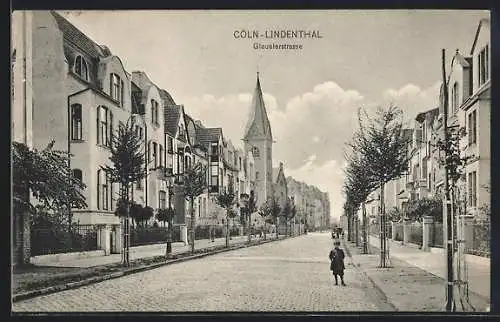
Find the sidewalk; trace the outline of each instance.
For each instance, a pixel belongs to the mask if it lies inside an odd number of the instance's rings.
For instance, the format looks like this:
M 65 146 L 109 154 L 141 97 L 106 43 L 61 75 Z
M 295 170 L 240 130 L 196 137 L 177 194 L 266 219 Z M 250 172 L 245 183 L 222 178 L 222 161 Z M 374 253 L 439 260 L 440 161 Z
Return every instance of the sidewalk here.
M 35 264 L 35 265 L 59 267 L 85 268 L 110 264 L 119 263 L 121 262 L 121 254 L 112 254 L 107 256 L 101 256 L 78 259 L 72 259 L 55 261 L 46 261 L 42 264 Z M 158 244 L 132 247 L 130 249 L 130 260 L 134 260 L 138 259 L 165 255 L 166 251 L 166 243 Z M 208 239 L 195 240 L 195 249 L 200 249 L 218 246 L 225 245 L 225 238 L 216 238 L 214 242 Z M 172 243 L 172 254 L 177 254 L 189 251 L 191 247 L 181 242 Z M 248 236 L 233 236 L 230 242 L 230 246 L 247 240 Z M 268 234 L 266 239 L 271 239 L 275 238 L 275 234 Z M 258 239 L 258 237 L 252 237 L 252 240 Z
M 444 251 L 432 252 L 425 252 L 415 248 L 401 245 L 402 243 L 389 240 L 389 247 L 390 257 L 405 261 L 407 263 L 420 268 L 443 279 L 446 279 L 446 269 L 447 263 Z M 469 255 L 466 260 L 468 271 L 469 290 L 481 296 L 490 301 L 490 258 L 481 258 Z M 370 234 L 369 240 L 370 246 L 379 248 L 380 243 L 380 239 Z

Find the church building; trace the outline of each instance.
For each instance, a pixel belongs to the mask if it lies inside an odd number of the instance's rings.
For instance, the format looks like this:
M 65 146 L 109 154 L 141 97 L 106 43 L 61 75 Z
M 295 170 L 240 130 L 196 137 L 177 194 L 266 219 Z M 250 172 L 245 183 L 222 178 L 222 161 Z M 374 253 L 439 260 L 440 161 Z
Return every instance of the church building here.
M 248 122 L 243 137 L 245 153 L 252 152 L 254 158 L 255 170 L 255 191 L 257 206 L 259 206 L 273 195 L 272 186 L 273 173 L 272 162 L 272 149 L 273 139 L 270 122 L 267 115 L 260 83 L 259 75 L 257 72 L 257 82 L 253 97 Z

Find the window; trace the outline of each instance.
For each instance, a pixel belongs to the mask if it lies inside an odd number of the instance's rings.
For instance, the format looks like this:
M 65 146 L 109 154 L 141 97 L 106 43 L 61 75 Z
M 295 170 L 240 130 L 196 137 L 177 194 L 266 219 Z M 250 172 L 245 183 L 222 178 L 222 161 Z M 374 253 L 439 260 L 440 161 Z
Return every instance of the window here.
M 158 115 L 158 102 L 152 99 L 151 102 L 151 113 L 152 123 L 157 125 L 159 124 Z
M 217 155 L 218 153 L 218 146 L 216 145 L 212 145 L 211 148 L 212 148 L 211 153 L 211 155 Z
M 85 60 L 82 56 L 77 56 L 75 62 L 74 72 L 81 78 L 85 80 L 86 81 L 88 81 L 88 68 L 87 64 Z
M 109 147 L 111 144 L 111 140 L 113 129 L 113 114 L 108 108 L 103 106 L 99 106 L 97 112 L 97 143 L 101 145 Z
M 474 207 L 477 205 L 477 189 L 476 185 L 477 185 L 476 171 L 475 171 L 468 173 L 468 178 L 469 206 Z
M 477 59 L 478 65 L 478 78 L 479 86 L 480 86 L 486 82 L 489 78 L 489 46 L 487 45 L 482 49 L 478 55 Z
M 167 152 L 170 154 L 174 153 L 173 152 L 173 138 L 169 137 L 168 138 L 168 145 L 167 149 L 168 148 Z
M 211 185 L 213 186 L 217 186 L 219 185 L 218 180 L 218 175 L 212 175 L 211 178 Z
M 271 153 L 271 149 L 269 146 L 267 149 L 267 159 L 271 160 L 271 156 L 272 158 Z
M 154 167 L 156 168 L 158 166 L 157 159 L 157 143 L 155 142 L 152 143 L 153 147 L 153 151 L 152 154 L 153 154 L 152 156 L 154 160 Z
M 73 169 L 72 174 L 75 179 L 81 182 L 82 182 L 82 171 L 79 169 Z
M 468 141 L 469 145 L 471 145 L 477 143 L 477 111 L 475 110 L 469 114 L 468 117 Z
M 139 138 L 143 138 L 144 133 L 143 132 L 143 128 L 141 126 L 137 125 L 135 127 L 135 133 Z
M 259 171 L 256 171 L 255 174 L 255 179 L 258 180 L 259 180 Z
M 115 100 L 119 102 L 122 107 L 123 103 L 123 82 L 118 75 L 114 74 L 111 74 L 111 83 L 110 87 L 111 97 Z
M 432 190 L 431 175 L 431 173 L 429 173 L 428 176 L 428 187 L 430 193 Z
M 257 147 L 253 147 L 253 155 L 255 158 L 259 158 L 260 157 L 260 153 L 258 148 Z
M 109 208 L 110 191 L 109 189 L 110 185 L 109 178 L 104 170 L 100 169 L 97 172 L 97 208 L 101 210 L 108 210 Z
M 142 180 L 139 180 L 135 183 L 136 189 L 141 190 L 143 189 L 142 184 Z
M 159 192 L 159 208 L 162 209 L 166 209 L 166 192 L 161 190 Z
M 163 166 L 164 164 L 163 159 L 163 155 L 164 153 L 163 148 L 161 144 L 159 144 L 159 166 Z
M 452 92 L 452 109 L 451 113 L 454 114 L 458 111 L 459 102 L 458 89 L 458 84 L 456 81 L 453 85 Z
M 242 168 L 242 159 L 243 158 L 239 157 L 239 169 L 241 172 Z
M 74 140 L 82 140 L 82 106 L 79 104 L 73 104 L 71 107 L 71 139 Z

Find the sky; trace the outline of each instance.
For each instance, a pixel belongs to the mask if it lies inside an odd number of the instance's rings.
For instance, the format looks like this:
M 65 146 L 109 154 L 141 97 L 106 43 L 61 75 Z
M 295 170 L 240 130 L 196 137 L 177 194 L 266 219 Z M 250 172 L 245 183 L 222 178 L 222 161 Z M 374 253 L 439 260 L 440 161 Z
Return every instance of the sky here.
M 452 54 L 458 49 L 464 56 L 469 54 L 480 18 L 489 18 L 489 11 L 447 10 L 379 10 L 235 11 L 158 11 L 62 11 L 60 13 L 98 44 L 106 45 L 112 53 L 120 57 L 128 72 L 143 70 L 155 84 L 169 92 L 177 104 L 184 104 L 186 113 L 210 127 L 222 127 L 225 137 L 231 139 L 234 145 L 240 146 L 248 116 L 258 70 L 265 102 L 275 141 L 273 148 L 273 164 L 284 163 L 286 175 L 315 186 L 329 194 L 332 217 L 340 217 L 344 200 L 342 192 L 345 143 L 351 139 L 356 124 L 358 107 L 369 109 L 394 103 L 400 107 L 410 121 L 417 113 L 437 107 L 441 71 L 441 49 L 446 49 L 448 69 Z M 304 30 L 317 31 L 322 38 L 306 39 L 264 39 L 235 38 L 235 33 L 257 30 L 261 35 L 270 30 Z M 301 50 L 262 50 L 253 48 L 255 42 L 262 44 L 302 44 Z

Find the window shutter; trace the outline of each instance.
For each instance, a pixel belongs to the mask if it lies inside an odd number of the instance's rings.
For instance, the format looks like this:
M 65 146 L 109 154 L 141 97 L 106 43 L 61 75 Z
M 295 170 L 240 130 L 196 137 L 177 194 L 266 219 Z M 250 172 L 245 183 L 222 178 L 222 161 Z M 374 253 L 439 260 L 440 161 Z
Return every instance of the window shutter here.
M 100 168 L 97 172 L 97 209 L 100 209 L 100 175 L 101 171 Z
M 124 104 L 124 84 L 123 79 L 120 83 L 120 104 L 123 108 Z
M 110 110 L 109 112 L 109 123 L 110 121 L 109 127 L 109 131 L 108 146 L 111 146 L 113 141 L 113 114 Z
M 97 115 L 96 119 L 97 123 L 97 144 L 99 144 L 101 139 L 100 136 L 100 118 L 101 108 L 99 105 L 97 108 Z

